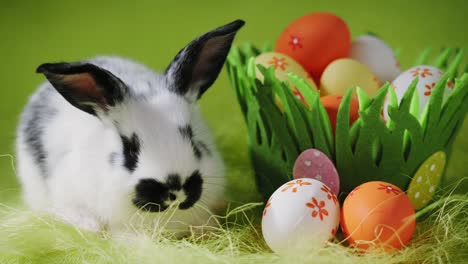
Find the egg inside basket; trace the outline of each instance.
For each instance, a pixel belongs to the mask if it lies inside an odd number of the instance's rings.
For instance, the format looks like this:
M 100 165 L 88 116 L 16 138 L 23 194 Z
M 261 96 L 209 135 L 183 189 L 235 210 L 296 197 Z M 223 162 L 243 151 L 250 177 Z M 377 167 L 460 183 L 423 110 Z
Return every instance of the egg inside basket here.
M 280 81 L 275 77 L 273 67 L 267 68 L 255 64 L 255 56 L 272 49 L 268 47 L 261 50 L 250 44 L 245 44 L 242 48 L 233 47 L 228 57 L 227 68 L 231 84 L 234 89 L 248 129 L 248 141 L 251 159 L 255 171 L 256 183 L 265 200 L 280 186 L 293 178 L 292 169 L 296 159 L 302 151 L 311 148 L 319 149 L 333 160 L 340 176 L 341 200 L 355 187 L 365 182 L 377 180 L 392 183 L 404 190 L 408 189 L 416 172 L 423 162 L 437 152 L 449 154 L 449 149 L 466 115 L 468 108 L 468 74 L 464 72 L 458 76 L 458 69 L 463 59 L 463 50 L 445 49 L 432 62 L 428 61 L 428 52 L 424 52 L 417 61 L 417 65 L 424 64 L 432 65 L 444 71 L 444 75 L 434 87 L 430 98 L 423 112 L 419 113 L 418 101 L 415 92 L 417 78 L 409 86 L 400 103 L 397 102 L 395 92 L 389 83 L 384 84 L 372 98 L 364 90 L 357 87 L 350 87 L 341 101 L 336 120 L 336 130 L 334 134 L 327 113 L 320 100 L 320 93 L 309 87 L 306 81 L 293 74 L 289 74 L 290 81 L 298 88 L 309 108 L 295 97 L 287 82 Z M 354 89 L 359 103 L 359 117 L 351 126 L 349 122 L 350 100 Z M 454 88 L 448 97 L 444 99 L 444 90 L 448 80 L 454 80 Z M 383 105 L 388 95 L 388 121 L 383 120 Z M 264 77 L 263 81 L 258 80 L 255 73 L 257 68 L 261 71 Z M 282 112 L 277 105 L 278 97 L 284 108 Z

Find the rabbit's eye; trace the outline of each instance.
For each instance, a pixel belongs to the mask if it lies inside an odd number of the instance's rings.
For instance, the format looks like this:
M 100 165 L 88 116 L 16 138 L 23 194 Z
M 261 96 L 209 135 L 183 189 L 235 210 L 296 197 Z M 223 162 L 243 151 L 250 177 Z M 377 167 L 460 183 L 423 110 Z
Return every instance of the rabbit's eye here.
M 191 125 L 188 124 L 188 125 L 180 127 L 179 126 L 179 131 L 183 138 L 189 141 L 190 143 L 195 157 L 199 160 L 202 158 L 202 152 L 200 148 L 199 144 L 195 143 L 193 130 L 191 126 Z

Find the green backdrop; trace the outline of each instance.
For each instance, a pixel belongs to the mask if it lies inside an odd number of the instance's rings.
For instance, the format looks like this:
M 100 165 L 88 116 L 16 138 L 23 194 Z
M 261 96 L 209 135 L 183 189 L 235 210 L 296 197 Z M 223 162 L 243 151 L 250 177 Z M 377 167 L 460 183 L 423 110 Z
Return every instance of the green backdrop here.
M 393 47 L 401 49 L 400 61 L 404 68 L 410 67 L 422 48 L 431 46 L 436 50 L 442 47 L 462 47 L 468 50 L 468 32 L 466 20 L 468 2 L 463 0 L 429 1 L 278 1 L 151 1 L 92 1 L 88 0 L 74 1 L 55 0 L 43 1 L 15 1 L 1 0 L 0 6 L 0 156 L 0 195 L 0 202 L 16 201 L 19 190 L 9 154 L 14 154 L 15 127 L 19 114 L 29 95 L 44 78 L 33 71 L 42 62 L 71 61 L 103 54 L 126 56 L 142 62 L 157 70 L 163 70 L 180 48 L 197 35 L 237 18 L 244 19 L 247 23 L 238 35 L 235 43 L 240 44 L 247 41 L 260 45 L 269 40 L 273 41 L 290 21 L 306 13 L 314 11 L 329 11 L 341 16 L 348 24 L 354 37 L 369 31 L 377 33 Z M 234 194 L 242 193 L 245 200 L 255 198 L 255 191 L 246 148 L 245 127 L 232 90 L 229 86 L 227 76 L 224 71 L 218 80 L 200 102 L 201 108 L 213 129 L 230 170 L 234 172 L 229 179 L 230 191 Z M 468 121 L 464 126 L 456 142 L 448 173 L 449 183 L 468 176 L 468 141 L 465 136 L 468 132 Z M 468 192 L 468 185 L 466 180 L 458 191 Z

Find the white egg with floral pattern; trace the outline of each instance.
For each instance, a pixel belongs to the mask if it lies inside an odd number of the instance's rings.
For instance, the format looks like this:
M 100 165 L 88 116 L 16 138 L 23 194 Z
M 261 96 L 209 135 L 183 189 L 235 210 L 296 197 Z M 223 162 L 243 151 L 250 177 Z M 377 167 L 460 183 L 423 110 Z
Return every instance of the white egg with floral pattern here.
M 418 96 L 419 100 L 419 115 L 416 117 L 420 118 L 422 114 L 436 85 L 443 75 L 444 73 L 436 67 L 424 65 L 413 67 L 399 75 L 391 84 L 396 94 L 399 103 L 400 103 L 404 95 L 414 79 L 419 78 L 416 87 L 416 92 Z M 444 92 L 444 99 L 446 99 L 450 93 L 454 88 L 453 82 L 450 79 L 446 84 Z M 384 119 L 388 121 L 388 114 L 387 109 L 389 102 L 388 103 L 388 96 L 384 104 Z
M 262 231 L 265 241 L 272 250 L 277 253 L 291 253 L 291 251 L 306 251 L 315 248 L 324 246 L 326 242 L 333 238 L 338 228 L 340 215 L 340 208 L 338 200 L 333 191 L 326 185 L 320 181 L 308 178 L 303 178 L 299 179 L 295 179 L 284 184 L 274 192 L 268 201 L 263 212 L 262 225 Z

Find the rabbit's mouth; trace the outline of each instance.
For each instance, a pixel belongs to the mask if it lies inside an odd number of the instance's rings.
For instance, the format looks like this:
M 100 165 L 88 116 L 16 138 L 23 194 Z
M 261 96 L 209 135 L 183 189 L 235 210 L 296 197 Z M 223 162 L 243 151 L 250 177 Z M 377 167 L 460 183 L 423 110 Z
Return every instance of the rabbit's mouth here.
M 152 212 L 160 212 L 164 211 L 170 207 L 177 205 L 179 209 L 184 210 L 191 208 L 201 197 L 203 181 L 200 173 L 197 169 L 190 177 L 188 177 L 184 184 L 181 184 L 180 176 L 176 174 L 169 175 L 169 176 L 164 184 L 154 179 L 141 179 L 136 186 L 136 194 L 132 201 L 135 206 L 145 211 Z
M 138 207 L 140 209 L 149 212 L 162 212 L 166 210 L 169 206 L 164 204 L 160 204 L 152 202 L 147 202 L 135 198 L 133 201 L 134 205 Z

